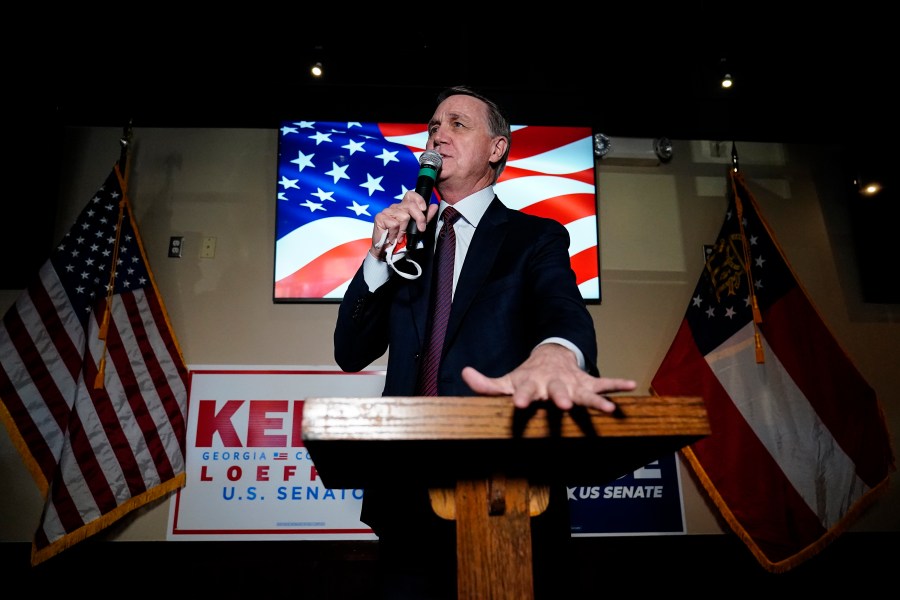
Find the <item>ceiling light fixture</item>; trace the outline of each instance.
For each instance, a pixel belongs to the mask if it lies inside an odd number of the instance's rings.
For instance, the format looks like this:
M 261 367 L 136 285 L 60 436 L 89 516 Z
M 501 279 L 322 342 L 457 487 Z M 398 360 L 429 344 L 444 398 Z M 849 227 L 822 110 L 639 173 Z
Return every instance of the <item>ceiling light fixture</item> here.
M 733 86 L 732 71 L 732 66 L 726 57 L 720 57 L 718 67 L 716 71 L 719 78 L 719 83 L 722 89 L 729 89 Z
M 882 190 L 882 185 L 879 181 L 872 180 L 860 185 L 859 190 L 860 195 L 868 197 L 872 197 L 878 195 Z

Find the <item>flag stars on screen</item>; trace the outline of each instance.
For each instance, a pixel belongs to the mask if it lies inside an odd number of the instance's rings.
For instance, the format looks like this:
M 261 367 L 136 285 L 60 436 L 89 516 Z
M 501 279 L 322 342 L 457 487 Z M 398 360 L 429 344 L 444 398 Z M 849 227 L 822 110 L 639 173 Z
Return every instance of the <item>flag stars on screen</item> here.
M 350 140 L 349 142 L 341 147 L 349 150 L 351 157 L 356 151 L 363 152 L 367 152 L 363 147 L 366 142 L 355 142 L 354 140 Z
M 317 203 L 310 200 L 309 199 L 299 205 L 309 208 L 313 212 L 317 210 L 325 210 L 321 203 Z
M 397 157 L 397 151 L 389 151 L 386 149 L 384 149 L 381 154 L 375 157 L 383 160 L 383 166 L 387 166 L 388 162 L 399 162 L 399 159 Z
M 298 157 L 290 162 L 297 165 L 298 169 L 298 172 L 302 172 L 306 167 L 310 167 L 315 168 L 315 166 L 312 162 L 313 154 L 306 155 L 301 152 L 298 152 Z
M 333 197 L 334 192 L 332 191 L 326 192 L 320 188 L 317 188 L 317 192 L 311 195 L 318 197 L 320 200 L 325 201 L 335 202 L 335 199 Z
M 371 174 L 367 173 L 367 182 L 359 185 L 362 187 L 367 189 L 370 197 L 376 191 L 385 191 L 383 187 L 379 184 L 383 178 L 383 175 L 376 178 L 372 178 Z
M 308 138 L 315 140 L 317 146 L 324 142 L 331 142 L 331 133 L 317 132 L 313 135 Z
M 407 188 L 403 185 L 401 185 L 401 191 L 398 195 L 394 197 L 394 199 L 399 200 L 401 200 L 409 189 L 410 188 Z
M 279 206 L 278 238 L 309 224 L 317 223 L 316 231 L 329 231 L 328 240 L 332 243 L 347 236 L 357 236 L 355 227 L 348 225 L 345 219 L 351 218 L 372 223 L 373 216 L 393 202 L 398 202 L 410 188 L 402 184 L 415 181 L 418 163 L 416 155 L 406 139 L 402 142 L 386 140 L 377 123 L 293 121 L 282 124 L 279 152 L 278 192 Z M 333 208 L 326 203 L 335 203 Z
M 297 183 L 300 179 L 289 179 L 283 175 L 279 184 L 285 189 L 300 189 Z
M 357 216 L 364 215 L 371 216 L 368 211 L 369 205 L 360 205 L 354 200 L 352 206 L 346 207 L 354 212 L 355 212 Z
M 334 161 L 332 164 L 332 170 L 325 172 L 326 175 L 333 177 L 333 183 L 336 184 L 342 179 L 351 179 L 347 174 L 346 176 L 346 171 L 349 165 L 339 166 Z
M 290 179 L 283 175 L 281 180 L 278 184 L 285 190 L 292 189 L 300 189 L 297 183 L 300 179 Z M 277 199 L 280 201 L 290 201 L 283 190 L 277 194 Z

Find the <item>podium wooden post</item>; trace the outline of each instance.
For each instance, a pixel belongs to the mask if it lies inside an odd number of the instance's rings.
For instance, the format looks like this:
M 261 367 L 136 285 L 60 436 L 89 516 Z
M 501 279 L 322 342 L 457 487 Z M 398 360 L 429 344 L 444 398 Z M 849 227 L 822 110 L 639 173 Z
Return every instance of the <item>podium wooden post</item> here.
M 439 516 L 456 520 L 458 597 L 533 599 L 530 518 L 546 509 L 549 485 L 598 485 L 628 473 L 711 433 L 703 400 L 697 397 L 615 396 L 619 409 L 613 414 L 579 408 L 564 412 L 548 406 L 533 406 L 526 410 L 515 409 L 510 397 L 424 397 L 306 398 L 302 418 L 302 438 L 323 483 L 331 489 L 364 488 L 371 484 L 414 479 L 431 490 L 432 507 Z

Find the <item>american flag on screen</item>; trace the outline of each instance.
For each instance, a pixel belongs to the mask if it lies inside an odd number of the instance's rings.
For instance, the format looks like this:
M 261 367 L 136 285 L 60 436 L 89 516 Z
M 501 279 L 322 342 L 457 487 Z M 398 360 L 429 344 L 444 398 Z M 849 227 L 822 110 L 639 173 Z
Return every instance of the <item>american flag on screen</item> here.
M 0 328 L 0 417 L 46 500 L 32 548 L 32 564 L 40 563 L 103 529 L 130 512 L 184 485 L 188 372 L 151 273 L 117 166 L 92 198 L 31 283 L 4 316 Z
M 282 123 L 279 134 L 274 291 L 275 301 L 330 299 L 339 300 L 370 246 L 374 216 L 415 187 L 420 157 L 428 140 L 426 124 L 291 121 Z M 570 256 L 583 297 L 590 301 L 600 301 L 598 231 L 592 132 L 589 127 L 514 126 L 508 164 L 494 191 L 508 207 L 556 219 L 566 226 L 571 237 Z

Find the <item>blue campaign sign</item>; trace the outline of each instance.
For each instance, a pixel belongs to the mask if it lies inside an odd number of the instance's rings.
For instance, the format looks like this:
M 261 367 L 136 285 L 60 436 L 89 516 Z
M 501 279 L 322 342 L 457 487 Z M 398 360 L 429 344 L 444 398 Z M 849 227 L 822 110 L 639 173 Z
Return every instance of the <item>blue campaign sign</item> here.
M 571 525 L 572 537 L 584 536 L 678 534 L 686 534 L 680 476 L 675 453 L 665 456 L 635 471 L 603 485 L 567 487 Z

